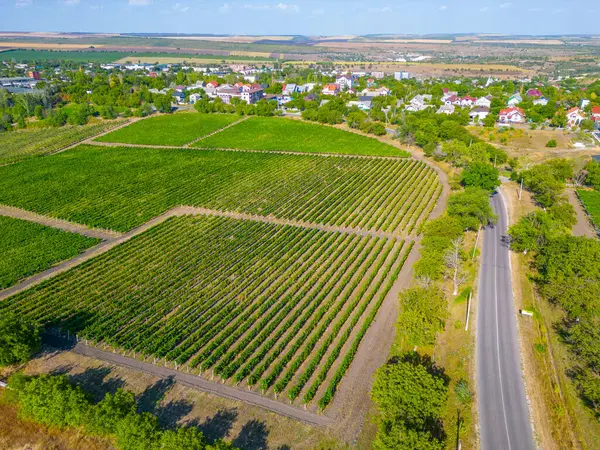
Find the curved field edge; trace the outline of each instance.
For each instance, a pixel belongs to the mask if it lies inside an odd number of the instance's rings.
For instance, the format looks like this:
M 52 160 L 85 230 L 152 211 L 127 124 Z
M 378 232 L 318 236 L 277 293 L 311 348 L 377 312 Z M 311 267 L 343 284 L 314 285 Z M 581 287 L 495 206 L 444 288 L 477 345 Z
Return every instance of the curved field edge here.
M 182 146 L 219 130 L 239 120 L 241 116 L 225 114 L 202 114 L 194 112 L 181 112 L 173 114 L 153 116 L 140 120 L 120 129 L 95 139 L 99 142 L 150 145 Z
M 325 231 L 212 216 L 184 216 L 170 219 L 106 253 L 37 286 L 8 298 L 0 304 L 0 310 L 11 310 L 50 327 L 55 327 L 144 356 L 162 358 L 192 370 L 215 374 L 228 379 L 280 393 L 307 404 L 314 398 L 322 409 L 327 406 L 371 323 L 411 249 L 400 240 Z
M 409 153 L 370 137 L 331 127 L 288 118 L 272 117 L 250 117 L 250 118 L 214 135 L 195 143 L 194 146 L 204 148 L 220 148 L 246 150 L 285 151 L 347 155 L 408 157 Z
M 56 263 L 69 259 L 100 242 L 100 240 L 79 235 L 19 219 L 0 216 L 0 255 L 0 290 L 13 286 L 21 280 L 52 267 Z
M 586 212 L 590 218 L 595 228 L 597 233 L 600 233 L 600 191 L 582 190 L 576 190 L 579 199 L 583 205 Z
M 0 203 L 96 228 L 128 231 L 176 206 L 185 205 L 367 230 L 378 230 L 403 235 L 408 234 L 421 222 L 425 207 L 441 182 L 433 169 L 422 162 L 409 158 L 388 158 L 324 157 L 314 155 L 280 154 L 256 152 L 198 151 L 187 149 L 166 149 L 86 146 L 81 145 L 68 151 L 46 157 L 28 160 L 16 165 L 0 167 Z

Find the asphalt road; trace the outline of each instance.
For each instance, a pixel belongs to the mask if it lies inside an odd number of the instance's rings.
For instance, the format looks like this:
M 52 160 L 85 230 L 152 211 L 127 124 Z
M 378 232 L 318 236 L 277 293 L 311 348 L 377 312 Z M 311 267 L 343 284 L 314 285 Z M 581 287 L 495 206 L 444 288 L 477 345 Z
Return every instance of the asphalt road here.
M 494 194 L 491 201 L 499 220 L 496 225 L 487 227 L 485 231 L 479 287 L 479 299 L 477 319 L 476 357 L 477 365 L 478 400 L 481 446 L 483 450 L 524 450 L 534 449 L 530 420 L 521 367 L 515 314 L 511 284 L 511 273 L 509 263 L 509 250 L 505 240 L 508 221 L 505 208 L 500 194 Z

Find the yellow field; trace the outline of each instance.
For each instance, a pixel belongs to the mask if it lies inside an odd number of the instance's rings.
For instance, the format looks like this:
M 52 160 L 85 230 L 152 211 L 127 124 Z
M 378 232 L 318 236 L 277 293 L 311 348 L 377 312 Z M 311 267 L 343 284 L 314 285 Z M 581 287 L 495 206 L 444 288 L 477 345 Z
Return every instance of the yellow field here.
M 267 52 L 262 52 L 242 51 L 232 51 L 231 53 L 230 51 L 230 56 L 241 56 L 256 57 L 269 58 L 271 53 Z
M 18 42 L 0 42 L 0 47 L 8 47 L 16 49 L 40 49 L 49 50 L 47 49 L 56 50 L 76 50 L 87 49 L 91 46 L 88 44 L 62 44 L 40 43 Z M 94 48 L 100 48 L 105 46 L 103 45 L 96 45 L 95 43 Z
M 217 42 L 242 43 L 251 43 L 262 40 L 285 41 L 293 40 L 293 36 L 163 36 L 159 37 L 165 39 L 188 40 L 208 41 Z

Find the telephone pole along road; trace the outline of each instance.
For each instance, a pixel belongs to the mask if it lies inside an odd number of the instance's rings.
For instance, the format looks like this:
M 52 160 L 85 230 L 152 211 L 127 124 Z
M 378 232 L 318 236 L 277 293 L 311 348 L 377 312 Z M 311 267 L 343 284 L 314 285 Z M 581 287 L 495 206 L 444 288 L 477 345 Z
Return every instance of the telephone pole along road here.
M 476 356 L 478 400 L 481 446 L 482 450 L 534 450 L 532 432 L 521 367 L 515 312 L 513 302 L 507 233 L 507 216 L 502 197 L 498 192 L 492 196 L 491 203 L 498 217 L 497 225 L 486 227 L 485 233 L 479 284 L 479 299 L 477 319 Z

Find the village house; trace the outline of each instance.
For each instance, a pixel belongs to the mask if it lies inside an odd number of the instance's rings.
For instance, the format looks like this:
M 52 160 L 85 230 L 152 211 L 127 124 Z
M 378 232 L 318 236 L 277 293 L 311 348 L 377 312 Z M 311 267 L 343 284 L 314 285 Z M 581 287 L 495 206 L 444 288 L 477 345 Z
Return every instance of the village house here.
M 533 102 L 534 105 L 538 105 L 545 106 L 547 105 L 549 101 L 548 99 L 544 97 L 542 97 L 535 99 Z
M 248 104 L 254 104 L 258 102 L 262 98 L 264 94 L 264 90 L 261 85 L 255 84 L 251 85 L 244 85 L 241 89 L 241 94 L 240 98 Z
M 337 84 L 326 84 L 322 90 L 322 94 L 325 95 L 337 95 L 340 91 L 340 86 Z
M 427 104 L 427 103 L 431 101 L 432 97 L 430 94 L 419 94 L 412 98 L 410 102 L 412 105 L 419 106 L 423 106 Z
M 490 109 L 488 107 L 480 106 L 475 108 L 469 112 L 469 116 L 473 122 L 483 121 L 490 113 Z
M 522 96 L 518 93 L 514 93 L 516 94 L 511 95 L 508 100 L 507 103 L 508 106 L 514 106 L 518 104 L 523 101 L 523 100 Z
M 490 95 L 487 96 L 478 98 L 476 102 L 475 103 L 476 106 L 480 106 L 490 108 L 491 106 L 491 102 L 492 96 Z
M 297 92 L 298 92 L 298 85 L 296 84 L 291 83 L 289 84 L 284 84 L 282 87 L 282 94 L 287 95 L 291 95 Z
M 579 107 L 574 107 L 569 110 L 568 110 L 566 114 L 568 126 L 572 127 L 580 125 L 582 121 L 586 118 L 582 111 L 581 111 Z
M 500 110 L 498 118 L 498 123 L 524 123 L 525 119 L 525 114 L 523 109 L 515 106 Z
M 445 114 L 449 115 L 454 113 L 455 111 L 455 106 L 451 104 L 444 104 L 440 106 L 440 107 L 436 112 L 436 114 Z
M 336 79 L 336 83 L 339 87 L 339 90 L 343 90 L 350 89 L 354 86 L 354 80 L 352 76 L 348 75 L 342 75 Z
M 378 79 L 383 79 L 385 77 L 385 73 L 383 72 L 377 71 L 379 72 L 372 72 L 371 75 L 373 78 Z
M 526 94 L 527 97 L 534 97 L 538 98 L 543 96 L 542 92 L 540 90 L 536 89 L 529 89 Z
M 476 101 L 476 99 L 467 95 L 461 99 L 460 100 L 460 106 L 463 107 L 469 107 L 474 105 Z
M 189 95 L 189 102 L 190 104 L 194 104 L 202 98 L 202 95 L 199 93 L 193 93 Z
M 383 96 L 388 96 L 391 90 L 386 87 L 380 87 L 378 88 L 370 88 L 364 89 L 361 93 L 362 96 L 368 96 L 372 97 Z

